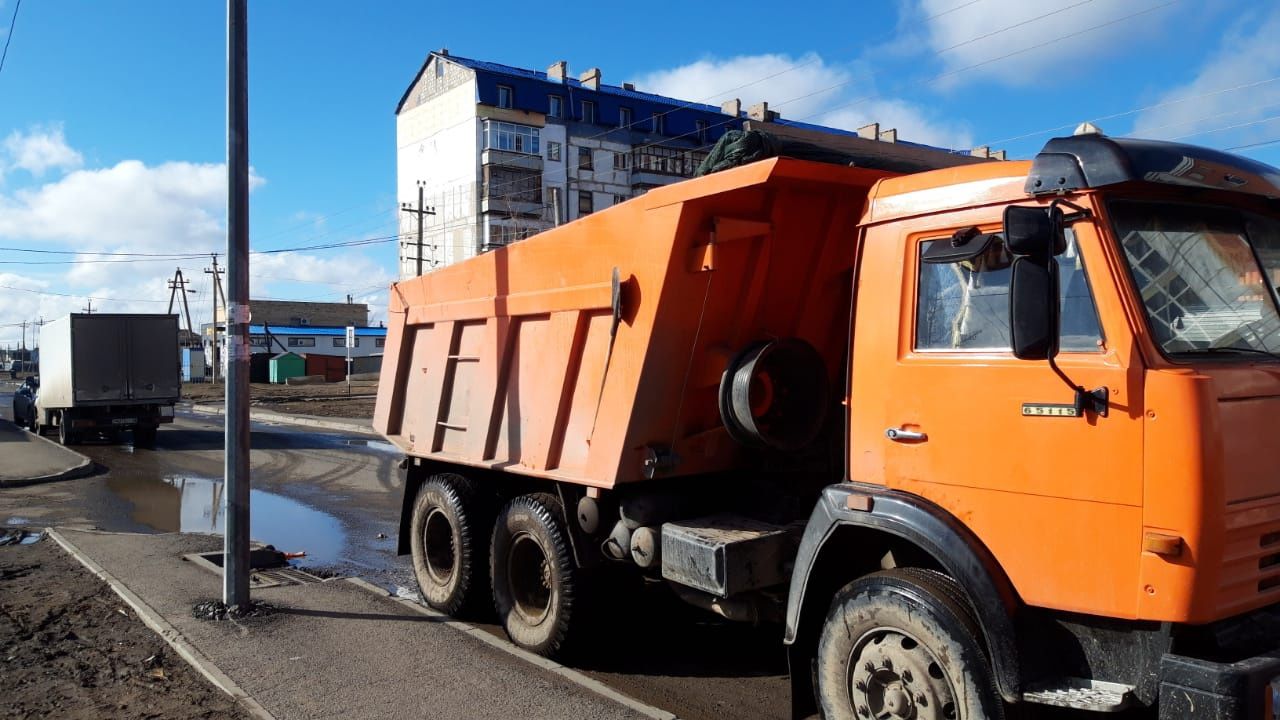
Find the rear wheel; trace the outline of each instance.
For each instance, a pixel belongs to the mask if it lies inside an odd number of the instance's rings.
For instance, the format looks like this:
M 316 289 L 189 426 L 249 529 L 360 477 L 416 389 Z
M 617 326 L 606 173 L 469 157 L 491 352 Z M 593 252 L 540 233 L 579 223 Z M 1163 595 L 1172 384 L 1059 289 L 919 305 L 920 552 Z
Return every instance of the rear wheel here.
M 514 498 L 500 513 L 495 524 L 491 548 L 491 570 L 495 607 L 508 635 L 516 645 L 540 655 L 554 657 L 564 654 L 574 626 L 576 569 L 569 544 L 563 509 L 555 496 L 543 492 Z
M 71 429 L 69 418 L 64 414 L 59 418 L 58 429 L 58 440 L 61 445 L 67 446 L 76 444 L 79 440 L 78 435 Z
M 157 428 L 138 426 L 133 431 L 133 445 L 137 448 L 152 449 L 155 447 L 157 435 Z
M 1000 720 L 1005 716 L 988 661 L 979 639 L 978 625 L 961 589 L 950 578 L 935 572 L 916 569 L 901 569 L 871 574 L 844 587 L 834 599 L 822 632 L 818 655 L 818 696 L 827 720 L 852 720 L 859 718 L 962 720 Z
M 419 490 L 411 517 L 411 551 L 415 575 L 423 600 L 428 606 L 450 615 L 464 614 L 482 607 L 489 596 L 488 577 L 484 564 L 487 557 L 489 536 L 487 532 L 492 516 L 489 506 L 466 477 L 448 472 L 427 478 Z

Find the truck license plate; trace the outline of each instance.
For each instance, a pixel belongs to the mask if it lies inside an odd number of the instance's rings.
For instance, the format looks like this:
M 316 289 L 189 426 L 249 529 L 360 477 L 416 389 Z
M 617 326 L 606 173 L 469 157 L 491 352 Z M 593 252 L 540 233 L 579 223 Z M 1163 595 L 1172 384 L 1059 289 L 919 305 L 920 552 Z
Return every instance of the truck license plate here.
M 112 424 L 117 425 L 131 425 L 136 423 L 136 420 L 131 418 L 116 418 L 112 420 Z

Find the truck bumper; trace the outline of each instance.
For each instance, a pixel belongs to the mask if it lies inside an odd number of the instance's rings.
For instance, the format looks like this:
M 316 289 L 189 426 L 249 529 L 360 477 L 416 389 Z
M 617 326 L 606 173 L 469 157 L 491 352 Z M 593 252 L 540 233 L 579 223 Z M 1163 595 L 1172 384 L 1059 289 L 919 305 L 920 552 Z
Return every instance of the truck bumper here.
M 1280 720 L 1280 649 L 1232 663 L 1220 663 L 1166 653 L 1160 661 L 1159 715 L 1160 719 L 1201 718 L 1216 720 Z

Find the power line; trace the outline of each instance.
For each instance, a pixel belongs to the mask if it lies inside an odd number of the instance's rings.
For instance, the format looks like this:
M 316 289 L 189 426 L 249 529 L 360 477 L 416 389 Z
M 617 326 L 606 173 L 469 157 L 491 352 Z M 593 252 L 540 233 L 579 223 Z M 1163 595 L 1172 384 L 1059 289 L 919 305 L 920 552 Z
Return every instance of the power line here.
M 16 0 L 4 47 L 2 52 L 0 52 L 0 71 L 4 70 L 3 69 L 16 24 L 16 19 L 21 4 L 21 0 Z

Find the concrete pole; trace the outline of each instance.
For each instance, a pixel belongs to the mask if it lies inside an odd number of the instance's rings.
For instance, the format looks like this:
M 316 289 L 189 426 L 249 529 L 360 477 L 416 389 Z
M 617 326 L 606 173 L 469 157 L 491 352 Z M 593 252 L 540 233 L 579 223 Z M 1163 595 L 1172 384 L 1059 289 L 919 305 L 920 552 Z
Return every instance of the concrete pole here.
M 225 496 L 226 507 L 223 602 L 229 606 L 246 606 L 249 602 L 250 553 L 249 548 L 250 527 L 249 353 L 249 279 L 248 206 L 249 184 L 247 61 L 247 0 L 228 0 L 227 34 L 227 86 L 228 282 L 229 296 L 225 303 L 226 334 L 228 363 L 225 396 Z

